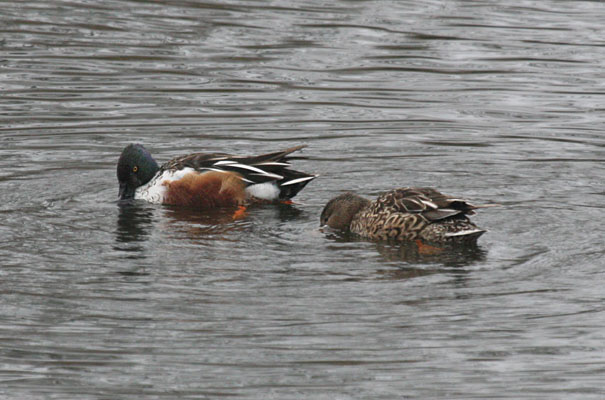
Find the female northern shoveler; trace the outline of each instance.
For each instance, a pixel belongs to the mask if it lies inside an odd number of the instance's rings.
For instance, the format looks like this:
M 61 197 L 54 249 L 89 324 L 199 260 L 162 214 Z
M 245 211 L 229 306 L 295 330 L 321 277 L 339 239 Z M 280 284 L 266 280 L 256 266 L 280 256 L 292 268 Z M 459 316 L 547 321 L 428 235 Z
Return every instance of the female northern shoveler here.
M 323 210 L 320 217 L 321 225 L 344 231 L 348 231 L 370 239 L 385 240 L 422 240 L 434 243 L 476 243 L 477 239 L 485 232 L 470 221 L 466 216 L 475 214 L 474 210 L 485 206 L 475 206 L 463 200 L 445 195 L 432 188 L 401 188 L 386 192 L 373 201 L 349 192 L 336 197 L 329 201 Z
M 241 206 L 252 201 L 270 201 L 279 200 L 286 201 L 295 196 L 310 181 L 317 176 L 289 169 L 290 165 L 288 161 L 295 158 L 288 155 L 304 147 L 299 145 L 282 151 L 256 156 L 234 156 L 220 153 L 206 154 L 198 153 L 177 157 L 159 166 L 148 151 L 141 144 L 129 144 L 123 151 L 117 164 L 117 175 L 119 182 L 119 199 L 142 199 L 154 203 L 191 206 L 202 208 Z

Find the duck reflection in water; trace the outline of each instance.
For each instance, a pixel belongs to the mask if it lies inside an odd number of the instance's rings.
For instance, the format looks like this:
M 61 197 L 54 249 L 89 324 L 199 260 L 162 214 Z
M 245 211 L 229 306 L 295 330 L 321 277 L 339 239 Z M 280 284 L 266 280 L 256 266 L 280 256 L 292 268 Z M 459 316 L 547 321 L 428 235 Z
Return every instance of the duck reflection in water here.
M 127 253 L 126 258 L 146 258 L 144 242 L 148 240 L 154 220 L 153 209 L 149 205 L 143 206 L 137 203 L 118 203 L 119 211 L 117 222 L 116 234 L 114 250 Z
M 191 240 L 206 243 L 213 240 L 234 241 L 240 241 L 242 232 L 250 232 L 262 221 L 266 221 L 270 219 L 276 219 L 280 222 L 289 222 L 300 217 L 302 211 L 292 204 L 278 203 L 280 204 L 257 204 L 251 205 L 242 213 L 234 213 L 234 208 L 228 207 L 209 210 L 200 210 L 192 207 L 162 206 L 163 214 L 166 218 L 162 222 L 169 225 L 164 231 L 175 237 L 186 237 Z
M 382 259 L 386 262 L 393 262 L 404 261 L 411 264 L 438 264 L 447 267 L 462 267 L 470 265 L 476 262 L 485 260 L 486 252 L 477 245 L 472 244 L 453 246 L 446 246 L 434 251 L 426 251 L 423 247 L 411 242 L 399 243 L 382 243 L 376 243 L 376 248 Z
M 118 215 L 114 249 L 122 253 L 127 259 L 143 259 L 147 257 L 149 246 L 145 243 L 151 240 L 152 232 L 159 232 L 164 237 L 159 240 L 171 238 L 179 239 L 184 237 L 191 241 L 204 242 L 215 240 L 229 240 L 230 233 L 245 230 L 249 224 L 246 220 L 244 215 L 234 218 L 234 207 L 229 207 L 210 210 L 200 210 L 190 207 L 159 206 L 137 201 L 124 202 L 118 201 L 119 213 Z
M 404 263 L 412 265 L 421 264 L 436 264 L 447 268 L 467 266 L 486 259 L 486 251 L 475 243 L 471 243 L 452 245 L 443 245 L 436 247 L 412 241 L 381 240 L 383 241 L 374 241 L 374 245 L 383 262 L 388 263 Z M 337 231 L 324 228 L 324 233 L 327 238 L 339 242 L 366 242 L 366 239 L 350 232 Z M 399 271 L 389 271 L 401 278 L 408 278 L 442 272 L 442 269 L 406 268 Z
M 144 207 L 136 203 L 118 203 L 119 210 L 116 233 L 116 243 L 130 243 L 143 242 L 147 240 L 153 220 L 153 210 L 148 206 Z
M 244 231 L 250 226 L 245 214 L 234 213 L 234 209 L 229 207 L 210 210 L 201 210 L 190 207 L 180 207 L 164 206 L 163 208 L 165 218 L 162 222 L 170 227 L 163 230 L 172 236 L 179 237 L 184 236 L 192 240 L 228 240 L 231 233 Z
M 194 241 L 206 243 L 213 240 L 234 241 L 240 237 L 239 233 L 251 230 L 258 220 L 275 219 L 280 223 L 289 223 L 305 214 L 292 203 L 264 204 L 257 204 L 249 206 L 244 212 L 238 213 L 238 208 L 232 207 L 225 207 L 208 210 L 201 210 L 194 207 L 153 205 L 135 200 L 127 202 L 118 201 L 119 212 L 117 222 L 115 250 L 128 252 L 131 259 L 136 252 L 140 258 L 144 253 L 145 248 L 143 243 L 149 240 L 151 232 L 156 230 L 171 238 L 187 238 Z

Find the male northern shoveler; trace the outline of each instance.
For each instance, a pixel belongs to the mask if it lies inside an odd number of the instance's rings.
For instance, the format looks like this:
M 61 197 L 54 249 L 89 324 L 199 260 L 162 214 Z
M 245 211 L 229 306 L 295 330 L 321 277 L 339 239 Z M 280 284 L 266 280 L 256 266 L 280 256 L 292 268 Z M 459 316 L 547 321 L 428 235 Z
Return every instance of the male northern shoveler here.
M 463 200 L 445 195 L 432 188 L 399 188 L 380 195 L 376 200 L 372 201 L 352 193 L 345 193 L 334 198 L 327 203 L 321 214 L 320 220 L 322 226 L 327 226 L 334 229 L 351 232 L 367 238 L 381 240 L 423 240 L 428 242 L 445 244 L 466 243 L 476 243 L 477 239 L 485 232 L 470 221 L 466 216 L 475 214 L 474 209 L 490 206 L 491 205 L 475 206 Z
M 235 156 L 219 153 L 208 154 L 198 153 L 177 157 L 159 166 L 148 151 L 141 144 L 130 144 L 124 148 L 117 165 L 117 175 L 119 182 L 119 199 L 142 199 L 153 203 L 190 206 L 209 209 L 218 207 L 241 206 L 254 201 L 286 201 L 293 197 L 317 176 L 289 169 L 289 160 L 302 157 L 288 157 L 288 155 L 304 147 L 303 145 L 272 153 L 256 156 Z

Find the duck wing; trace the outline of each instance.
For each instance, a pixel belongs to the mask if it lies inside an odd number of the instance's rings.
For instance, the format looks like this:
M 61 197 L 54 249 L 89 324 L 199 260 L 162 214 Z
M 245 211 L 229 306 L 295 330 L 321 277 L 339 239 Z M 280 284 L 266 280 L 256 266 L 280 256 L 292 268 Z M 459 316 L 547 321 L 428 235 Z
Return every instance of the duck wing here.
M 425 188 L 405 187 L 390 191 L 380 196 L 377 200 L 384 208 L 389 208 L 397 212 L 421 215 L 430 221 L 438 221 L 458 215 L 474 215 L 474 211 L 477 207 L 466 201 L 461 199 L 446 195 L 432 188 Z
M 288 199 L 294 196 L 309 182 L 317 176 L 290 169 L 290 160 L 306 158 L 298 156 L 294 157 L 289 155 L 307 146 L 299 145 L 280 151 L 254 156 L 248 156 L 232 155 L 224 153 L 195 153 L 174 158 L 163 165 L 162 169 L 176 169 L 191 168 L 199 172 L 212 171 L 227 171 L 237 173 L 246 184 L 251 185 L 273 182 L 279 187 L 279 198 Z

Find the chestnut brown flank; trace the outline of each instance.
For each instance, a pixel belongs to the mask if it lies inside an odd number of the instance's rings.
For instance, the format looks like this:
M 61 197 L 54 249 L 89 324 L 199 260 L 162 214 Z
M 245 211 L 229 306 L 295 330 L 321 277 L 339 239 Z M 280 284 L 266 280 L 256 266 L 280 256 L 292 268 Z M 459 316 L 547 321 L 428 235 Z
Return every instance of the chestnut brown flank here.
M 162 184 L 167 187 L 164 203 L 174 205 L 199 207 L 200 208 L 210 208 L 235 206 L 244 204 L 246 199 L 245 187 L 244 183 L 237 174 L 229 172 L 220 172 L 210 171 L 202 173 L 193 172 L 186 175 L 182 178 L 173 182 L 165 181 Z

